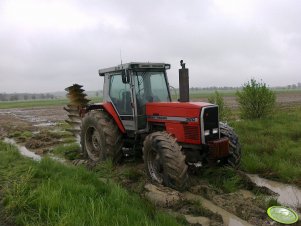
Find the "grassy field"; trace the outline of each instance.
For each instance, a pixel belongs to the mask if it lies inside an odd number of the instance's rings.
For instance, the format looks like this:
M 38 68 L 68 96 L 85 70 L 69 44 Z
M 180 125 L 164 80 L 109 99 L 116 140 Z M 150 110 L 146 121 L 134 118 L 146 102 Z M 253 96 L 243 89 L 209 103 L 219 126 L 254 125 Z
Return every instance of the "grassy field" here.
M 179 225 L 174 218 L 157 210 L 148 202 L 142 199 L 137 194 L 131 194 L 127 191 L 115 183 L 111 182 L 105 183 L 98 179 L 98 175 L 94 172 L 88 172 L 85 168 L 64 165 L 46 158 L 39 162 L 35 162 L 29 159 L 22 157 L 13 146 L 4 143 L 0 141 L 0 172 L 1 192 L 3 199 L 4 210 L 0 209 L 10 220 L 18 225 L 42 226 L 45 225 L 71 225 L 69 226 L 99 225 Z
M 51 100 L 35 100 L 17 101 L 4 101 L 0 102 L 0 109 L 19 108 L 26 108 L 37 107 L 56 106 L 62 106 L 68 103 L 68 100 L 66 99 L 55 99 Z
M 286 182 L 298 184 L 301 187 L 301 118 L 301 108 L 296 108 L 289 111 L 279 110 L 271 116 L 267 118 L 255 120 L 247 120 L 235 121 L 231 123 L 239 136 L 242 146 L 243 153 L 242 162 L 242 169 L 250 173 L 258 173 L 266 177 Z
M 0 109 L 19 108 L 43 107 L 52 106 L 62 106 L 70 102 L 66 99 L 53 99 L 51 100 L 37 100 L 15 101 L 0 101 Z M 190 99 L 192 100 L 196 100 L 200 98 L 207 98 L 214 94 L 215 90 L 190 90 Z M 273 90 L 276 94 L 283 94 L 287 93 L 292 94 L 299 94 L 301 93 L 301 89 L 273 89 Z M 235 92 L 236 94 L 237 89 L 231 89 L 229 90 L 216 90 L 224 97 L 235 97 Z M 179 90 L 174 91 L 176 90 L 171 89 L 171 92 L 172 100 L 175 101 L 179 98 Z M 87 98 L 91 100 L 91 103 L 97 103 L 102 102 L 102 97 L 94 97 L 96 96 Z
M 70 101 L 67 99 L 54 99 L 50 100 L 35 100 L 17 101 L 1 101 L 0 104 L 0 109 L 19 108 L 27 108 L 38 107 L 57 106 L 61 106 L 65 105 Z M 94 102 L 101 102 L 103 98 L 99 97 L 91 97 L 93 98 L 87 97 L 91 100 L 92 104 Z

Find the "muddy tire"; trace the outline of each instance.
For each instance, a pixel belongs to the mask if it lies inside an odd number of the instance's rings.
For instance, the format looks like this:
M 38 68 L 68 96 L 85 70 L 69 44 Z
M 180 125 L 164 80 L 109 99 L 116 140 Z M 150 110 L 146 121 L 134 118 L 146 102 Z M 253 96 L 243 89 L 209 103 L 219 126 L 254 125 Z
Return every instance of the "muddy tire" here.
M 231 127 L 224 123 L 220 122 L 219 127 L 220 125 L 220 131 L 221 137 L 228 137 L 229 139 L 230 151 L 230 155 L 226 158 L 224 159 L 223 164 L 226 165 L 230 166 L 234 168 L 238 168 L 240 164 L 241 156 L 241 148 L 238 139 L 238 137 L 234 131 Z
M 120 131 L 112 117 L 102 110 L 92 110 L 86 114 L 82 121 L 81 134 L 81 144 L 83 153 L 85 157 L 87 157 L 93 161 L 96 162 L 105 160 L 109 158 L 113 160 L 114 163 L 118 162 L 122 156 L 122 150 L 123 140 L 122 135 Z
M 188 179 L 187 169 L 189 168 L 185 162 L 185 156 L 182 152 L 182 147 L 177 143 L 175 138 L 165 132 L 154 132 L 146 137 L 143 144 L 143 157 L 147 173 L 152 180 L 160 184 L 179 190 L 184 190 Z

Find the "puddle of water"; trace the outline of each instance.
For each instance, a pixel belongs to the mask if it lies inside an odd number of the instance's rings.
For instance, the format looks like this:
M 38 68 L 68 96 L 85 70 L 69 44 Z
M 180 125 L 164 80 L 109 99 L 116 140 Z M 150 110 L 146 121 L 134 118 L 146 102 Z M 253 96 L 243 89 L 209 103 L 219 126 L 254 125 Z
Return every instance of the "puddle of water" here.
M 281 204 L 286 205 L 292 207 L 300 207 L 301 205 L 301 190 L 295 186 L 274 181 L 259 177 L 258 175 L 247 174 L 247 175 L 251 180 L 253 182 L 257 185 L 266 187 L 276 193 L 279 194 L 278 200 Z
M 43 158 L 41 156 L 36 154 L 33 152 L 28 150 L 25 146 L 21 146 L 16 143 L 14 139 L 6 138 L 4 138 L 4 142 L 15 145 L 18 149 L 19 151 L 22 155 L 33 159 L 34 160 L 39 161 Z M 51 154 L 47 155 L 52 159 L 61 163 L 66 163 L 66 160 L 63 159 L 59 157 L 55 156 Z
M 47 155 L 53 160 L 57 161 L 61 163 L 66 163 L 66 160 L 57 156 L 54 156 L 54 155 L 50 153 L 50 154 Z
M 33 125 L 36 127 L 43 127 L 54 126 L 58 123 L 52 122 L 43 122 L 41 123 Z
M 20 153 L 24 156 L 31 158 L 34 160 L 39 161 L 41 160 L 41 156 L 38 155 L 33 152 L 29 151 L 25 146 L 21 146 L 17 144 L 16 144 L 15 140 L 7 138 L 6 139 L 5 137 L 4 142 L 15 145 L 18 149 Z

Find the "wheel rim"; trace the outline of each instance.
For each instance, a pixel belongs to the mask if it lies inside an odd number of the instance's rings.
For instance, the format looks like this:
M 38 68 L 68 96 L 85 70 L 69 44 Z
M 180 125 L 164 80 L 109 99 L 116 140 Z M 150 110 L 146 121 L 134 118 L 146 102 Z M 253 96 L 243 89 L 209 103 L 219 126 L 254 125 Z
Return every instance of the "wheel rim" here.
M 98 131 L 94 128 L 96 127 L 90 127 L 86 130 L 85 137 L 85 145 L 88 156 L 94 161 L 96 161 L 100 160 L 102 151 L 101 150 L 100 136 Z
M 159 153 L 153 149 L 152 150 L 148 155 L 148 163 L 147 161 L 148 168 L 151 178 L 161 184 L 163 183 L 163 166 L 160 160 L 161 160 L 160 157 Z

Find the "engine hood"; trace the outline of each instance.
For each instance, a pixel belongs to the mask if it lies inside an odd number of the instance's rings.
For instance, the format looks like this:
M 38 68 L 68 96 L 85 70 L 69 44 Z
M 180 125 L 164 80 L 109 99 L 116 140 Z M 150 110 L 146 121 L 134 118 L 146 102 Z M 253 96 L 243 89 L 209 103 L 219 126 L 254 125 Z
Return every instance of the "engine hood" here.
M 147 103 L 146 106 L 146 114 L 149 118 L 168 117 L 178 117 L 182 122 L 181 118 L 188 121 L 193 119 L 194 118 L 198 119 L 200 115 L 201 110 L 203 107 L 212 106 L 216 106 L 214 105 L 209 103 L 203 102 L 153 102 L 151 103 Z

